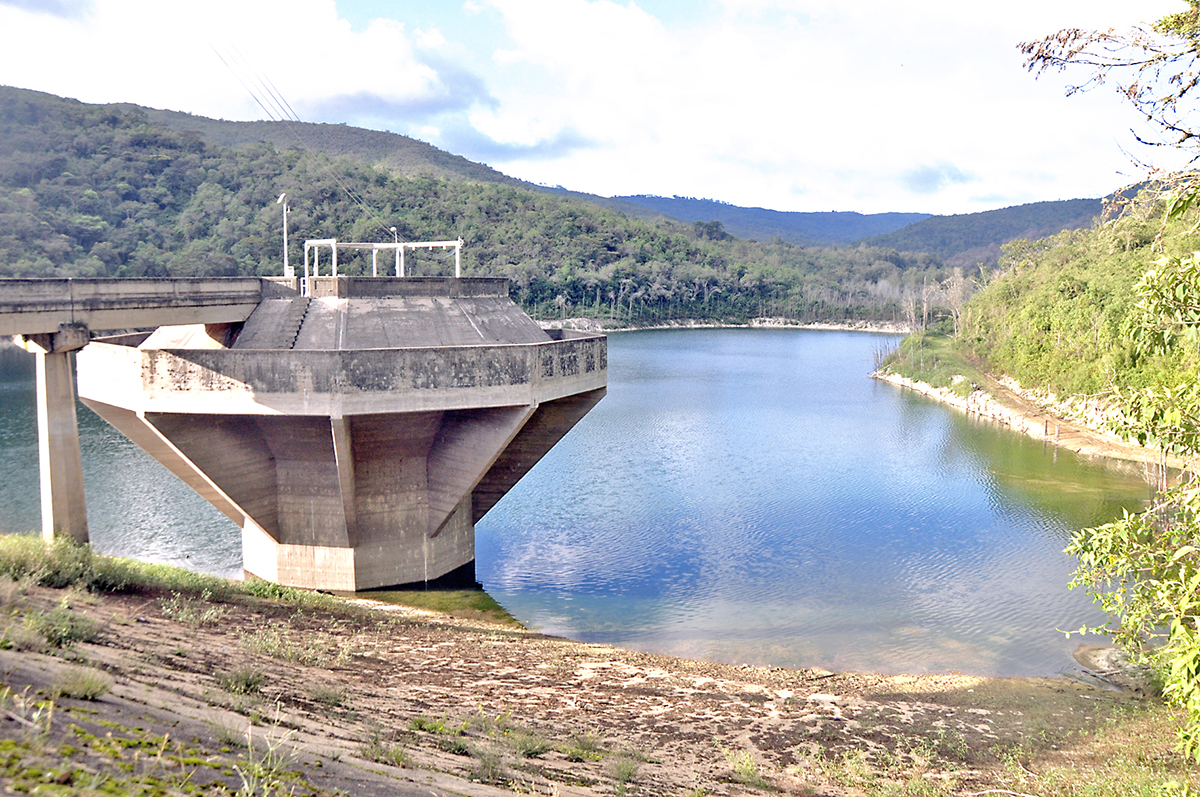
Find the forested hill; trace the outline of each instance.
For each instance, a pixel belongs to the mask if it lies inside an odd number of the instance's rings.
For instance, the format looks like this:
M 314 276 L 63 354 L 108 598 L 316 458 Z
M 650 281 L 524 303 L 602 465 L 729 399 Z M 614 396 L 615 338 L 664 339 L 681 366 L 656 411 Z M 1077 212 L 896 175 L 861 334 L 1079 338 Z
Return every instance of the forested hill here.
M 465 179 L 513 185 L 525 185 L 522 181 L 508 176 L 487 166 L 444 151 L 424 142 L 394 133 L 363 129 L 341 124 L 265 121 L 242 122 L 211 119 L 182 112 L 147 108 L 130 104 L 117 104 L 116 108 L 127 111 L 143 112 L 149 120 L 178 132 L 195 131 L 205 142 L 221 147 L 237 148 L 267 142 L 279 149 L 307 147 L 335 158 L 344 156 L 406 176 L 432 176 L 450 180 Z
M 1093 228 L 1064 232 L 1050 239 L 1008 245 L 1001 272 L 961 309 L 958 335 L 951 340 L 952 348 L 982 370 L 1016 379 L 1022 386 L 1049 391 L 1061 397 L 1098 395 L 1114 387 L 1139 387 L 1154 379 L 1173 386 L 1194 378 L 1196 349 L 1193 343 L 1168 356 L 1151 356 L 1138 352 L 1125 333 L 1131 321 L 1139 316 L 1135 286 L 1148 270 L 1200 249 L 1200 210 L 1194 208 L 1183 217 L 1163 223 L 1161 216 L 1143 206 Z M 938 354 L 928 352 L 921 358 L 901 358 L 895 370 L 947 387 L 949 374 L 935 364 Z M 915 335 L 905 349 L 917 352 L 930 341 Z
M 895 213 L 863 214 L 855 212 L 788 212 L 752 207 L 743 207 L 708 199 L 638 195 L 612 198 L 631 204 L 639 205 L 677 219 L 689 222 L 720 221 L 726 230 L 737 237 L 763 241 L 777 237 L 787 242 L 810 245 L 848 244 L 870 236 L 891 232 L 929 217 L 926 213 Z
M 638 218 L 656 220 L 665 214 L 635 204 L 562 188 L 537 185 L 508 176 L 490 167 L 444 151 L 429 144 L 400 134 L 365 129 L 339 124 L 269 121 L 243 122 L 211 119 L 182 112 L 148 108 L 129 104 L 118 104 L 123 110 L 144 112 L 149 120 L 179 132 L 197 132 L 205 142 L 222 147 L 239 148 L 267 142 L 279 149 L 304 148 L 319 152 L 334 158 L 345 157 L 407 177 L 432 176 L 451 181 L 466 180 L 497 183 L 552 193 L 593 203 Z
M 617 196 L 609 198 L 563 188 L 537 185 L 508 176 L 492 168 L 403 135 L 345 125 L 265 121 L 243 122 L 216 120 L 180 112 L 120 104 L 122 110 L 145 113 L 148 119 L 178 132 L 195 131 L 205 142 L 221 147 L 239 148 L 267 142 L 282 150 L 303 147 L 337 158 L 344 157 L 406 177 L 431 176 L 451 181 L 465 180 L 498 183 L 572 198 L 651 222 L 663 219 L 687 223 L 719 221 L 727 233 L 746 240 L 768 241 L 777 237 L 786 242 L 811 246 L 848 245 L 867 238 L 867 243 L 902 251 L 931 251 L 956 266 L 996 265 L 1000 244 L 1016 238 L 1037 238 L 1088 224 L 1098 210 L 1080 210 L 1080 204 L 1099 200 L 1037 203 L 978 214 L 944 217 L 922 213 L 790 212 L 739 206 L 712 200 L 681 197 Z
M 1102 199 L 1075 199 L 1071 200 L 1033 203 L 977 213 L 947 216 L 931 216 L 896 231 L 864 238 L 862 244 L 933 253 L 951 266 L 973 267 L 981 263 L 989 268 L 997 264 L 1003 243 L 1020 239 L 1035 240 L 1054 235 L 1062 231 L 1090 227 L 1102 210 Z
M 515 298 L 534 314 L 561 316 L 591 315 L 618 323 L 646 324 L 687 317 L 738 320 L 767 315 L 807 320 L 907 319 L 961 291 L 963 281 L 929 256 L 867 246 L 834 250 L 805 247 L 782 242 L 752 243 L 731 238 L 718 223 L 686 225 L 664 220 L 645 222 L 595 205 L 503 182 L 424 175 L 407 178 L 348 157 L 332 158 L 312 148 L 283 148 L 267 142 L 230 148 L 207 142 L 199 132 L 176 131 L 154 122 L 139 108 L 85 104 L 40 93 L 0 87 L 0 276 L 159 276 L 280 274 L 281 219 L 275 197 L 286 191 L 290 207 L 290 259 L 299 264 L 304 238 L 391 241 L 391 225 L 408 241 L 463 237 L 465 274 L 505 276 L 513 281 Z M 426 252 L 409 260 L 414 274 L 447 273 L 450 263 Z M 345 256 L 339 262 L 345 273 L 370 273 L 370 259 Z

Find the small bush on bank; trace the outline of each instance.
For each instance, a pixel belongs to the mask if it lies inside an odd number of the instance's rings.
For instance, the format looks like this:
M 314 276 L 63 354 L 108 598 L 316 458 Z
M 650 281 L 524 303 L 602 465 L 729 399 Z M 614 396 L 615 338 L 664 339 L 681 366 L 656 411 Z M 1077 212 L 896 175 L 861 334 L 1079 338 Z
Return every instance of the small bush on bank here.
M 218 673 L 215 677 L 219 686 L 232 694 L 243 695 L 253 695 L 259 693 L 266 679 L 265 674 L 258 670 L 251 668 L 241 668 L 228 673 Z
M 25 625 L 28 629 L 44 639 L 47 644 L 53 648 L 68 648 L 80 642 L 92 642 L 98 634 L 99 626 L 94 620 L 74 613 L 64 606 L 58 606 L 52 610 L 33 612 L 25 616 Z
M 88 667 L 81 667 L 72 669 L 59 678 L 55 684 L 54 689 L 55 696 L 93 701 L 110 691 L 113 685 L 112 679 L 106 674 L 98 670 Z

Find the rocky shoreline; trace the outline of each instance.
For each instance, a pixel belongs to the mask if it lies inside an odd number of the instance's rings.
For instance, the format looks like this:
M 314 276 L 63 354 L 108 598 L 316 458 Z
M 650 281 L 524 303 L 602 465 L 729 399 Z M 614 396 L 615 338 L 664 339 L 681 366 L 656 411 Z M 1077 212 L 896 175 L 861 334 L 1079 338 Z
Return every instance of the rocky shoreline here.
M 723 323 L 694 319 L 678 319 L 658 325 L 625 327 L 605 324 L 602 320 L 591 318 L 542 319 L 537 321 L 543 329 L 570 329 L 597 333 L 669 329 L 741 329 L 746 328 L 795 329 L 838 331 L 853 331 L 886 334 L 906 334 L 912 330 L 906 323 L 855 321 L 843 323 L 804 322 L 782 317 L 760 317 L 743 324 Z
M 877 371 L 871 376 L 879 380 L 921 393 L 930 398 L 970 414 L 995 421 L 1032 438 L 1089 456 L 1123 460 L 1154 467 L 1182 468 L 1184 464 L 1178 457 L 1164 455 L 1162 451 L 1131 443 L 1100 427 L 1103 422 L 1103 409 L 1098 405 L 1060 402 L 1053 397 L 1026 390 L 1011 380 L 989 379 L 986 386 L 976 386 L 964 395 L 952 389 L 935 387 L 888 371 Z

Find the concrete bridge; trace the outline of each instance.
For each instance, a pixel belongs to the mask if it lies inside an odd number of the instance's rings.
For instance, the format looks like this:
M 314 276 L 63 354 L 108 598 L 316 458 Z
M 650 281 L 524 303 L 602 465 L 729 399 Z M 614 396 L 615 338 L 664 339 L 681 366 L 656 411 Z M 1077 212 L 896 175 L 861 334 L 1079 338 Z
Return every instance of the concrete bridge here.
M 16 334 L 36 354 L 43 535 L 88 541 L 70 355 L 76 351 L 80 398 L 242 527 L 246 572 L 280 583 L 346 592 L 453 576 L 474 581 L 474 524 L 603 396 L 606 388 L 606 341 L 603 336 L 543 331 L 508 299 L 508 281 L 487 279 L 313 277 L 309 278 L 170 280 L 0 280 L 0 334 Z M 155 332 L 93 338 L 92 330 L 156 327 Z

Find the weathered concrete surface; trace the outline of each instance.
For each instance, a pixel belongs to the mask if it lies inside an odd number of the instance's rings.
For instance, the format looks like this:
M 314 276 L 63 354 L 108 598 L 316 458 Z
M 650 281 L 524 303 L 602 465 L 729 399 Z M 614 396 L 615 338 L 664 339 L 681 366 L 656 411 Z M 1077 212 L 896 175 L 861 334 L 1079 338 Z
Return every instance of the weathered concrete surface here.
M 92 330 L 140 328 L 164 324 L 242 322 L 251 314 L 263 298 L 274 291 L 274 282 L 257 278 L 223 278 L 219 279 L 0 279 L 0 335 L 26 335 L 55 332 L 63 325 L 83 325 Z
M 135 347 L 132 340 L 93 343 L 78 357 L 81 398 L 242 527 L 245 568 L 249 573 L 281 583 L 312 588 L 349 591 L 431 580 L 474 563 L 474 523 L 601 398 L 606 386 L 607 352 L 603 336 L 572 333 L 548 335 L 508 299 L 506 281 L 320 278 L 306 297 L 293 293 L 266 299 L 240 328 L 162 327 Z
M 310 351 L 191 349 L 148 349 L 92 343 L 79 363 L 81 388 L 88 396 L 147 412 L 204 413 L 218 400 L 228 412 L 242 414 L 341 415 L 518 405 L 557 399 L 606 384 L 606 340 L 602 335 L 581 338 L 521 345 L 442 347 L 347 351 Z
M 0 335 L 19 335 L 18 342 L 37 356 L 40 484 L 43 533 L 48 536 L 67 536 L 86 543 L 88 535 L 70 353 L 89 344 L 92 329 L 126 328 L 189 321 L 208 323 L 205 339 L 227 335 L 233 323 L 240 323 L 266 298 L 298 290 L 298 282 L 261 279 L 121 280 L 71 279 L 0 279 Z
M 70 351 L 38 352 L 36 358 L 36 388 L 37 392 L 41 511 L 43 535 L 47 540 L 65 536 L 82 543 L 88 542 L 88 530 L 71 358 Z

